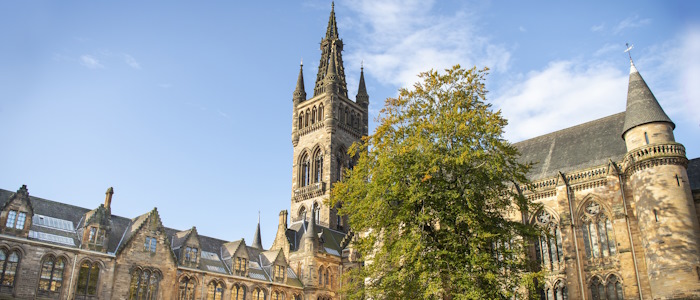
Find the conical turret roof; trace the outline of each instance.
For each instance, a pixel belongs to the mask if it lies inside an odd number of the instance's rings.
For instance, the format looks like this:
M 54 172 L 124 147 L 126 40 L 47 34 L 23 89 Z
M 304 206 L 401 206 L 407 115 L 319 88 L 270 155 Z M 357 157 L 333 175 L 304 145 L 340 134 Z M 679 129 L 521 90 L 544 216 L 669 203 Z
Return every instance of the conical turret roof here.
M 360 77 L 358 91 L 357 96 L 368 96 L 364 78 L 363 67 L 361 67 L 361 75 Z
M 631 63 L 625 119 L 622 133 L 623 137 L 626 132 L 635 127 L 645 124 L 657 122 L 664 122 L 669 123 L 675 129 L 675 125 L 667 115 L 662 108 L 631 60 Z
M 300 65 L 300 69 L 296 86 L 295 90 L 293 94 L 295 99 L 300 98 L 298 99 L 305 100 L 306 96 L 304 85 L 303 70 L 303 61 Z

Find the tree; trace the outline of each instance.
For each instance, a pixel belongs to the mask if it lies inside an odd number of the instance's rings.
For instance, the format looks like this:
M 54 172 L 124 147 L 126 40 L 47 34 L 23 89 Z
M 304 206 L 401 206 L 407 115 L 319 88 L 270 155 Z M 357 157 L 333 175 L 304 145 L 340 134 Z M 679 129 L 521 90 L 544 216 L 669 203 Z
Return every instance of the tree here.
M 378 119 L 379 123 L 376 132 L 350 148 L 348 153 L 357 159 L 356 165 L 345 173 L 344 180 L 335 184 L 331 194 L 331 205 L 338 205 L 340 214 L 347 215 L 353 232 L 357 233 L 353 245 L 365 262 L 365 266 L 346 273 L 344 294 L 350 299 L 509 299 L 516 293 L 520 296 L 530 291 L 537 273 L 532 272 L 525 252 L 531 239 L 539 235 L 538 229 L 522 221 L 522 215 L 532 211 L 532 205 L 516 188 L 527 183 L 526 174 L 529 167 L 519 163 L 517 149 L 501 137 L 507 121 L 486 102 L 485 76 L 488 70 L 464 69 L 457 65 L 440 74 L 434 70 L 420 74 L 421 81 L 411 89 L 401 89 L 398 97 L 387 99 Z

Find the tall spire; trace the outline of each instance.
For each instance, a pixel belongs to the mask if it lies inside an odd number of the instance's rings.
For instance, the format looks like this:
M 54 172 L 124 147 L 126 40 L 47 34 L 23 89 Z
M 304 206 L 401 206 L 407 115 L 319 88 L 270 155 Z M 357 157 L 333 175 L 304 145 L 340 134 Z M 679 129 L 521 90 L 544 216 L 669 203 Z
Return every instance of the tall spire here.
M 325 39 L 331 40 L 336 39 L 340 38 L 339 37 L 334 9 L 334 2 L 332 2 L 332 7 L 331 12 L 329 18 L 326 35 Z
M 321 59 L 319 65 L 314 91 L 314 96 L 322 94 L 324 90 L 324 80 L 326 77 L 329 70 L 329 65 L 332 61 L 335 65 L 333 69 L 338 79 L 338 93 L 346 97 L 347 97 L 347 88 L 342 58 L 343 42 L 339 37 L 334 9 L 334 5 L 333 3 L 330 15 L 327 29 L 325 37 L 321 40 L 320 48 L 322 52 Z
M 324 79 L 325 82 L 333 82 L 337 81 L 336 65 L 335 60 L 335 49 L 331 48 L 331 54 L 325 78 Z
M 366 100 L 368 103 L 368 96 L 365 83 L 363 71 L 364 67 L 362 62 L 361 69 L 361 74 L 359 82 L 358 91 L 356 97 L 356 102 L 361 103 L 365 102 Z
M 260 223 L 260 214 L 259 212 L 257 228 L 255 232 L 254 241 L 251 247 L 259 249 L 261 249 L 262 251 L 263 247 L 261 242 Z
M 296 86 L 295 90 L 293 94 L 293 100 L 295 101 L 297 100 L 302 101 L 306 99 L 306 94 L 304 86 L 303 71 L 303 60 L 300 64 L 300 69 Z
M 640 125 L 657 122 L 664 122 L 669 123 L 675 129 L 675 125 L 664 111 L 640 74 L 636 68 L 630 56 L 630 70 L 627 100 L 624 125 L 622 134 L 623 138 L 625 133 L 631 129 Z

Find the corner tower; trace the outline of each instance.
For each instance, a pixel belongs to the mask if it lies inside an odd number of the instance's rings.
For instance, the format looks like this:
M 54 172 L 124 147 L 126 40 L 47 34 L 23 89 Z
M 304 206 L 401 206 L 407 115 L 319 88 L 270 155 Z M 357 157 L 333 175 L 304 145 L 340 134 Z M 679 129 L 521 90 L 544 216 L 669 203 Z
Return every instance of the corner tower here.
M 329 192 L 333 183 L 341 180 L 345 169 L 352 168 L 354 162 L 347 154 L 347 149 L 355 142 L 360 141 L 362 136 L 368 133 L 368 112 L 369 98 L 367 94 L 362 70 L 356 100 L 350 100 L 348 93 L 342 57 L 343 43 L 339 37 L 334 7 L 332 7 L 325 36 L 320 43 L 321 57 L 314 87 L 314 96 L 306 100 L 302 65 L 299 72 L 296 88 L 293 94 L 293 117 L 292 124 L 293 164 L 291 206 L 290 214 L 292 222 L 302 220 L 306 215 L 309 220 L 311 213 L 315 214 L 315 223 L 329 228 L 346 232 L 348 229 L 345 221 L 336 214 L 336 208 L 327 206 Z
M 647 274 L 651 287 L 653 299 L 691 299 L 700 294 L 700 249 L 698 245 L 700 230 L 688 179 L 687 170 L 688 160 L 685 155 L 684 145 L 675 142 L 673 131 L 675 125 L 663 110 L 631 60 L 631 64 L 626 112 L 622 136 L 625 141 L 627 152 L 623 162 L 626 194 L 631 195 L 632 200 L 630 205 L 636 215 L 647 268 Z

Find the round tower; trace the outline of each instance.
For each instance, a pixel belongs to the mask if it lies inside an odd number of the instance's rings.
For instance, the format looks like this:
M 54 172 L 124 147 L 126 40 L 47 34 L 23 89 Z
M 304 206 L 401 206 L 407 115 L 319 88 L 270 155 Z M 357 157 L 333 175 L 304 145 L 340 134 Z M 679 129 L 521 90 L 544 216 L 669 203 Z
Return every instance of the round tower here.
M 696 269 L 700 264 L 700 251 L 698 244 L 700 229 L 686 171 L 688 162 L 683 145 L 675 142 L 673 132 L 675 125 L 665 113 L 649 88 L 633 64 L 631 63 L 626 111 L 622 137 L 626 143 L 627 153 L 623 162 L 623 168 L 626 179 L 626 189 L 633 200 L 631 205 L 638 221 L 638 225 L 653 299 L 689 299 L 700 294 L 700 279 Z

